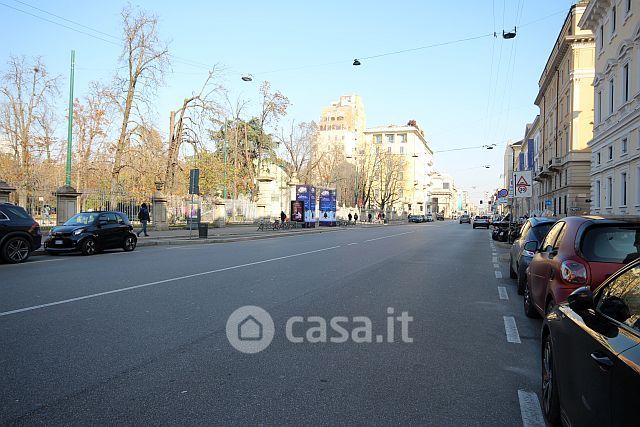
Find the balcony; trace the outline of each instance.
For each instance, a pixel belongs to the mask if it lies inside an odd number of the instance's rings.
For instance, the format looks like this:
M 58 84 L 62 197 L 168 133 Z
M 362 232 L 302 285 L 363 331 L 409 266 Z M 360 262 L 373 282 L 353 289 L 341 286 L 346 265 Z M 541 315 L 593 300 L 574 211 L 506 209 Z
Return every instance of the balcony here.
M 554 157 L 550 159 L 548 163 L 548 166 L 550 170 L 559 170 L 562 163 L 562 161 L 561 157 Z

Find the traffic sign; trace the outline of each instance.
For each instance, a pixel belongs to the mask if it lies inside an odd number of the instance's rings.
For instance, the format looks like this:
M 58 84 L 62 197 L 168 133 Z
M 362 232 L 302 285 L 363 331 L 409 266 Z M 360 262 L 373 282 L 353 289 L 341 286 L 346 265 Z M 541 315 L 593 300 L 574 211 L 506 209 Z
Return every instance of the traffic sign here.
M 531 182 L 532 182 L 531 175 L 531 171 L 519 171 L 514 173 L 515 191 L 514 197 L 519 198 L 532 197 Z
M 508 190 L 506 189 L 502 189 L 498 191 L 498 198 L 506 198 L 508 194 Z

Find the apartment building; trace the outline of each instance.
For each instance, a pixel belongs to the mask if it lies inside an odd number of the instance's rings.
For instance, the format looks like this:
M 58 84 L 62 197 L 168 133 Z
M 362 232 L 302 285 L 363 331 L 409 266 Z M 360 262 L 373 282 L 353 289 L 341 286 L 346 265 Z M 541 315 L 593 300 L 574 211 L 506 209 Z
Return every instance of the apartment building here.
M 334 152 L 345 156 L 349 156 L 353 155 L 358 142 L 362 140 L 366 124 L 366 116 L 363 102 L 360 96 L 356 95 L 343 95 L 338 100 L 322 110 L 318 130 L 318 138 L 314 149 L 314 153 L 323 152 Z
M 592 189 L 591 194 L 591 213 L 605 215 L 638 215 L 640 211 L 640 3 L 634 0 L 590 0 L 578 25 L 585 30 L 594 32 L 595 38 L 595 76 L 592 81 L 593 85 L 595 111 L 593 137 L 588 144 L 592 152 L 590 180 Z
M 587 1 L 580 1 L 570 9 L 539 81 L 539 91 L 534 103 L 540 108 L 540 130 L 542 141 L 542 149 L 539 154 L 537 168 L 534 172 L 534 179 L 539 182 L 539 201 L 550 214 L 558 216 L 586 214 L 590 211 L 591 151 L 588 142 L 592 139 L 594 114 L 593 109 L 594 99 L 592 83 L 594 77 L 595 47 L 593 32 L 588 29 L 581 29 L 578 24 L 586 9 Z

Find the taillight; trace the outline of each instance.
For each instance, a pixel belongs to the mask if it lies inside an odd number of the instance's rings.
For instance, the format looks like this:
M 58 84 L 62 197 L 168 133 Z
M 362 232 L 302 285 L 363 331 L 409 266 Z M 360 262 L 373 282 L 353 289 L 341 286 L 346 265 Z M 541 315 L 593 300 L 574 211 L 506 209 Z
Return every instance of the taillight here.
M 587 271 L 586 266 L 578 262 L 568 260 L 570 261 L 564 261 L 561 265 L 561 274 L 564 281 L 572 284 L 583 285 L 587 283 Z

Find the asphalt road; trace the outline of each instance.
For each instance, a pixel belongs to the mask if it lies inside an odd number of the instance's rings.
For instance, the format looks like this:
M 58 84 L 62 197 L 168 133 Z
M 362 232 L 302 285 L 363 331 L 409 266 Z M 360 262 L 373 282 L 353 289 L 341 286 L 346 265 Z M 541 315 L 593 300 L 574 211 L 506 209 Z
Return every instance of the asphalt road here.
M 540 422 L 539 395 L 539 322 L 524 317 L 521 300 L 508 277 L 506 245 L 492 243 L 488 231 L 448 222 L 342 230 L 330 233 L 223 244 L 139 248 L 133 253 L 114 252 L 92 256 L 36 257 L 22 265 L 0 265 L 0 424 L 86 424 L 330 425 L 340 424 L 467 425 L 536 425 Z M 296 344 L 286 339 L 285 326 L 292 316 L 322 316 L 329 325 L 332 316 L 367 316 L 372 321 L 372 342 L 312 343 L 303 337 L 312 323 L 298 323 L 292 331 L 306 342 Z M 227 319 L 235 309 L 251 304 L 269 311 L 275 326 L 274 341 L 262 352 L 245 355 L 230 345 L 225 330 Z M 399 323 L 395 321 L 394 342 L 376 342 L 387 330 L 388 307 L 393 307 L 395 317 L 406 311 L 414 320 L 407 325 L 411 342 L 402 342 Z M 347 321 L 347 330 L 363 324 Z

